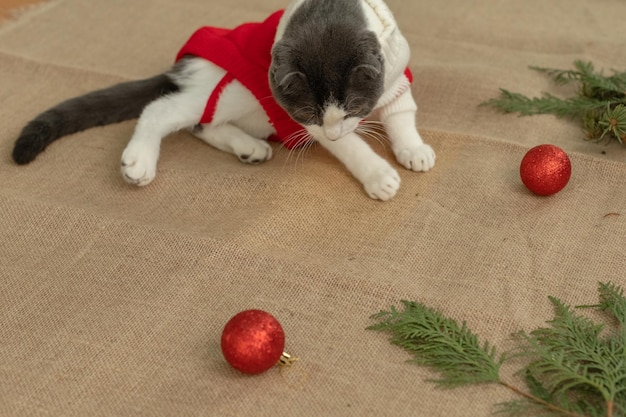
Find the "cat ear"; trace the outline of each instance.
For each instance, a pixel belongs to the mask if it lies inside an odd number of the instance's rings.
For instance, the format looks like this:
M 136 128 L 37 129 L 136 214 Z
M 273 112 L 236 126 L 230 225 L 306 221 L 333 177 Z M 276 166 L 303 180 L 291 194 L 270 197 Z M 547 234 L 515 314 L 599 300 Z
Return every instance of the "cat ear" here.
M 359 44 L 359 48 L 364 54 L 361 58 L 361 63 L 353 69 L 353 74 L 355 74 L 366 79 L 370 80 L 378 78 L 382 75 L 384 67 L 384 61 L 382 56 L 380 44 L 376 35 L 376 34 L 370 31 L 363 31 Z
M 302 83 L 306 82 L 306 75 L 300 71 L 295 67 L 292 49 L 289 45 L 284 42 L 277 42 L 272 49 L 272 62 L 270 72 L 270 78 L 274 86 L 280 88 L 283 93 L 293 93 Z

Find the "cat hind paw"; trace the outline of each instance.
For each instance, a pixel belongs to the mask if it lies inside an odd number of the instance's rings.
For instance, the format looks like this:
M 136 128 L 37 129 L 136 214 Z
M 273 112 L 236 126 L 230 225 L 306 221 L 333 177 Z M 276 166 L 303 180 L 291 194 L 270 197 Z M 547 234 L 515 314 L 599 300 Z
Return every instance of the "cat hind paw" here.
M 264 140 L 249 138 L 249 140 L 241 141 L 238 143 L 233 144 L 233 151 L 240 161 L 247 164 L 260 164 L 272 158 L 272 147 Z

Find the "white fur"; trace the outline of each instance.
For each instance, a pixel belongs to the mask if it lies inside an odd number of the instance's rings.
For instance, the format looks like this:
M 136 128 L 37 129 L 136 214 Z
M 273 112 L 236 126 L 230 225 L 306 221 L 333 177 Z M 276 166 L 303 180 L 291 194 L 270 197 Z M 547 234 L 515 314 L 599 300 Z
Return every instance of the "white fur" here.
M 223 151 L 235 154 L 241 162 L 256 164 L 272 158 L 272 148 L 264 139 L 275 132 L 260 104 L 249 91 L 236 81 L 227 86 L 221 94 L 212 124 L 194 128 L 200 119 L 209 96 L 224 75 L 224 70 L 200 58 L 189 60 L 178 81 L 182 91 L 158 99 L 146 107 L 141 115 L 134 133 L 122 156 L 121 165 L 122 174 L 128 182 L 140 186 L 147 185 L 155 178 L 161 140 L 167 135 L 177 130 L 188 129 L 205 142 Z M 435 165 L 435 154 L 431 147 L 422 141 L 415 124 L 417 106 L 411 94 L 409 82 L 402 73 L 408 62 L 408 44 L 399 31 L 388 9 L 381 0 L 361 0 L 366 10 L 370 28 L 378 34 L 385 53 L 385 91 L 371 117 L 384 124 L 397 161 L 407 169 L 414 171 L 427 171 Z M 371 149 L 367 143 L 355 132 L 361 120 L 356 118 L 345 118 L 346 113 L 335 105 L 329 105 L 325 112 L 323 126 L 307 126 L 307 133 L 337 158 L 363 186 L 367 194 L 372 198 L 387 201 L 396 194 L 400 186 L 400 175 L 390 164 Z M 278 31 L 279 40 L 284 22 L 303 1 L 295 0 L 287 10 Z
M 197 58 L 189 60 L 178 81 L 181 86 L 180 92 L 157 99 L 146 107 L 140 117 L 134 133 L 122 156 L 121 163 L 121 170 L 126 182 L 141 186 L 149 184 L 156 177 L 156 168 L 161 141 L 167 135 L 178 130 L 189 129 L 199 138 L 218 149 L 235 154 L 243 162 L 256 164 L 270 159 L 272 155 L 272 147 L 263 139 L 275 132 L 259 103 L 249 91 L 236 81 L 227 86 L 222 93 L 211 125 L 204 125 L 202 129 L 193 129 L 203 114 L 207 101 L 211 93 L 225 74 L 224 70 L 205 60 Z

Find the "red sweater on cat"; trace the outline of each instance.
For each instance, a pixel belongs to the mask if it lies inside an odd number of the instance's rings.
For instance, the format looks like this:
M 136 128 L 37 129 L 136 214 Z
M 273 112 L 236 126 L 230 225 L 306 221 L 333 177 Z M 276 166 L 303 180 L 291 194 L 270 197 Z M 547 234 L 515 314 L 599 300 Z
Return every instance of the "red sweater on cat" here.
M 301 144 L 301 140 L 295 133 L 302 131 L 303 127 L 292 119 L 289 115 L 274 99 L 269 85 L 268 73 L 271 62 L 271 51 L 279 22 L 285 11 L 281 10 L 274 13 L 263 22 L 257 23 L 247 23 L 232 29 L 227 29 L 212 27 L 202 27 L 196 31 L 178 53 L 176 60 L 178 61 L 186 55 L 191 55 L 203 58 L 226 70 L 226 74 L 218 84 L 209 98 L 203 115 L 199 123 L 210 123 L 213 118 L 219 97 L 226 86 L 234 80 L 238 81 L 252 93 L 262 106 L 277 133 L 268 139 L 281 142 L 289 149 Z M 410 82 L 412 78 L 408 68 L 405 73 Z
M 226 86 L 235 79 L 251 92 L 262 106 L 277 133 L 269 139 L 282 142 L 289 150 L 299 143 L 296 139 L 289 141 L 295 133 L 302 130 L 302 126 L 295 122 L 273 98 L 268 79 L 268 72 L 271 62 L 271 51 L 279 21 L 283 14 L 282 10 L 273 14 L 261 23 L 247 23 L 232 29 L 226 29 L 211 27 L 203 27 L 197 30 L 182 48 L 176 57 L 177 61 L 186 55 L 191 55 L 203 58 L 226 70 L 226 74 L 217 86 L 209 99 L 200 123 L 208 123 L 212 121 L 219 97 Z

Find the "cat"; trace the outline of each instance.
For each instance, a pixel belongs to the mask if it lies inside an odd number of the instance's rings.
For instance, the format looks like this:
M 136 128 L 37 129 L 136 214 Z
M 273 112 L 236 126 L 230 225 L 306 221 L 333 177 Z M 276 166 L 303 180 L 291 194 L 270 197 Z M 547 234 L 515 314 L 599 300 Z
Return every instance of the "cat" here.
M 61 137 L 90 128 L 138 118 L 135 130 L 121 157 L 121 172 L 127 182 L 140 186 L 147 185 L 155 178 L 162 139 L 172 132 L 187 129 L 202 140 L 220 150 L 234 154 L 244 163 L 257 164 L 271 159 L 273 149 L 266 139 L 279 140 L 289 149 L 315 140 L 336 157 L 361 184 L 369 197 L 385 201 L 394 197 L 400 186 L 400 176 L 390 163 L 373 151 L 358 133 L 372 120 L 383 124 L 397 161 L 411 171 L 429 171 L 435 164 L 435 151 L 420 138 L 415 122 L 417 107 L 410 88 L 412 76 L 407 67 L 410 53 L 408 45 L 387 5 L 381 0 L 293 0 L 286 9 L 272 14 L 265 22 L 244 24 L 232 30 L 206 27 L 195 32 L 178 54 L 176 62 L 168 72 L 143 80 L 126 82 L 65 101 L 39 115 L 25 126 L 15 144 L 12 156 L 17 164 L 28 164 L 52 142 Z

